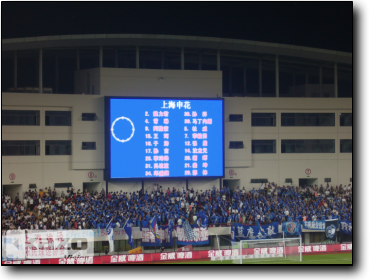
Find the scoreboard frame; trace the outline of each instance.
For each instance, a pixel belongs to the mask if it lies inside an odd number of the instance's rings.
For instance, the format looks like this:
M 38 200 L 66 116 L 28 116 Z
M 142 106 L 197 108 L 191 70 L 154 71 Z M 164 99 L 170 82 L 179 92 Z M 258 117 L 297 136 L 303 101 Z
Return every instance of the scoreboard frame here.
M 176 97 L 148 97 L 122 96 L 104 96 L 104 133 L 105 145 L 104 150 L 105 154 L 105 158 L 104 181 L 141 181 L 145 180 L 156 181 L 167 180 L 165 181 L 176 180 L 185 180 L 192 179 L 196 180 L 225 178 L 225 128 L 224 105 L 224 98 L 198 98 Z M 175 100 L 222 100 L 222 144 L 223 148 L 222 155 L 222 176 L 191 176 L 161 177 L 146 177 L 124 178 L 111 178 L 111 140 L 110 123 L 111 125 L 110 114 L 111 109 L 110 106 L 110 99 L 146 99 Z

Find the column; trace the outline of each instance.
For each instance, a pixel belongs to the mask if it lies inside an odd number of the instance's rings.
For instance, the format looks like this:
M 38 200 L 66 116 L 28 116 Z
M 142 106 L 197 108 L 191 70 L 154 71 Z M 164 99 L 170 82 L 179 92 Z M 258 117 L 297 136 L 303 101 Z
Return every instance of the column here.
M 337 67 L 337 63 L 335 63 L 334 66 L 334 97 L 336 97 L 337 99 L 338 95 L 338 82 Z
M 43 84 L 42 67 L 42 60 L 43 62 L 42 55 L 42 49 L 39 49 L 39 93 L 43 93 Z
M 184 70 L 184 49 L 182 46 L 181 51 L 181 70 Z
M 136 68 L 139 69 L 139 46 L 136 46 Z
M 118 51 L 119 50 L 115 49 L 115 68 L 118 68 Z
M 319 78 L 320 92 L 320 97 L 323 97 L 322 88 L 322 67 L 320 67 L 319 70 Z
M 164 54 L 165 56 L 163 49 L 161 52 L 161 69 L 164 69 Z
M 275 57 L 275 77 L 276 93 L 276 97 L 279 97 L 279 59 L 277 54 Z
M 217 50 L 217 70 L 220 71 L 221 70 L 220 67 L 220 50 Z
M 80 51 L 81 50 L 77 49 L 76 64 L 76 69 L 79 70 L 80 70 Z
M 58 86 L 59 82 L 59 78 L 58 80 L 59 76 L 59 73 L 58 68 L 59 70 L 58 63 L 58 53 L 56 53 L 56 80 L 55 93 L 58 93 L 58 89 L 59 85 Z
M 17 52 L 15 49 L 14 54 L 14 89 L 16 92 L 17 84 Z
M 198 61 L 199 65 L 199 70 L 201 70 L 202 57 L 200 52 L 199 54 L 199 63 Z
M 103 66 L 103 50 L 102 46 L 99 46 L 99 68 L 102 68 Z
M 259 96 L 262 97 L 262 61 L 263 60 L 259 59 Z
M 244 96 L 246 96 L 246 66 L 244 62 L 243 75 L 243 86 Z

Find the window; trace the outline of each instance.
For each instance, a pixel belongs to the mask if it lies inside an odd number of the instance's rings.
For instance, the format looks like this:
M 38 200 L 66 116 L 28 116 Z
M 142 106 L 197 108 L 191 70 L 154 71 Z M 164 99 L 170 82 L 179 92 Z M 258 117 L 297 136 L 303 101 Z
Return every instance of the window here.
M 251 179 L 251 183 L 268 183 L 268 179 Z
M 96 150 L 96 142 L 82 142 L 82 150 Z
M 318 139 L 320 140 L 314 139 L 304 140 L 298 139 L 300 140 L 281 140 L 281 153 L 335 153 L 335 140 L 333 139 Z
M 252 126 L 276 126 L 276 113 L 252 113 Z
M 340 116 L 340 126 L 352 126 L 352 113 L 341 113 Z
M 40 124 L 40 111 L 34 110 L 2 110 L 2 125 L 9 125 L 13 126 L 17 125 L 28 126 L 39 126 Z
M 97 120 L 97 118 L 96 113 L 82 113 L 82 121 L 93 121 Z
M 72 183 L 55 183 L 54 186 L 54 188 L 69 188 L 67 187 L 71 188 L 73 187 L 72 184 Z
M 276 140 L 252 140 L 252 153 L 276 153 Z
M 352 153 L 352 139 L 340 139 L 340 153 Z
M 71 140 L 46 140 L 45 143 L 45 155 L 71 155 Z
M 335 113 L 282 113 L 281 116 L 281 126 L 335 126 Z
M 352 182 L 352 178 L 350 178 L 350 182 Z
M 285 181 L 285 183 L 292 183 L 292 181 L 293 183 L 292 178 L 286 178 Z
M 37 189 L 37 185 L 35 184 L 29 184 L 29 189 Z
M 17 156 L 40 155 L 40 141 L 38 140 L 4 140 L 6 141 L 2 141 L 2 156 Z
M 244 147 L 243 141 L 230 141 L 229 144 L 229 149 L 243 149 Z
M 45 111 L 45 125 L 48 126 L 71 126 L 71 111 Z
M 324 182 L 328 183 L 331 182 L 331 178 L 326 178 L 325 177 Z
M 229 117 L 229 121 L 232 122 L 243 122 L 243 115 L 241 114 L 230 114 Z

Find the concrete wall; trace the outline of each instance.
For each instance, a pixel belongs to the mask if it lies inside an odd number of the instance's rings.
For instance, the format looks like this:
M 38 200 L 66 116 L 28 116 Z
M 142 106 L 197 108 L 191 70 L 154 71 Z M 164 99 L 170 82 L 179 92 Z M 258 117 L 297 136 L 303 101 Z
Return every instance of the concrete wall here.
M 101 95 L 2 93 L 2 109 L 12 110 L 31 109 L 40 110 L 40 126 L 2 126 L 2 140 L 40 140 L 40 156 L 2 156 L 2 184 L 22 184 L 21 192 L 25 192 L 30 184 L 37 184 L 38 188 L 53 187 L 54 183 L 72 183 L 76 190 L 82 188 L 83 182 L 100 182 L 99 190 L 106 185 L 103 179 L 104 161 L 104 95 L 119 96 L 192 97 L 216 97 L 222 95 L 221 71 L 158 70 L 110 68 L 91 69 L 90 82 L 94 82 Z M 225 101 L 225 179 L 240 179 L 240 186 L 249 189 L 260 185 L 249 183 L 251 179 L 267 178 L 271 182 L 275 182 L 282 186 L 287 178 L 292 178 L 295 186 L 300 178 L 308 178 L 305 171 L 308 167 L 312 170 L 309 178 L 317 178 L 319 184 L 324 184 L 324 178 L 332 178 L 332 185 L 347 184 L 352 176 L 352 153 L 339 153 L 341 139 L 352 139 L 352 127 L 339 127 L 339 113 L 352 112 L 352 99 L 344 98 L 269 98 L 227 97 Z M 281 112 L 333 112 L 336 116 L 336 125 L 332 127 L 281 127 L 280 116 Z M 336 144 L 335 154 L 281 154 L 281 139 L 335 139 Z M 72 126 L 66 127 L 45 126 L 45 110 L 70 110 L 72 114 Z M 45 156 L 45 140 L 72 140 L 72 156 Z M 276 112 L 276 127 L 251 127 L 251 112 Z M 251 154 L 251 139 L 275 139 L 277 147 L 275 154 Z M 138 191 L 141 187 L 141 182 L 109 182 L 109 191 Z M 219 188 L 219 180 L 189 180 L 189 188 L 200 190 L 210 189 L 214 186 Z M 186 185 L 185 181 L 163 180 L 158 182 L 165 190 L 169 187 L 181 188 Z M 96 141 L 96 150 L 85 151 L 81 147 L 83 141 Z M 98 121 L 82 121 L 81 113 L 96 113 Z M 244 149 L 229 149 L 229 141 L 244 141 Z M 229 122 L 229 114 L 243 114 L 243 122 Z M 155 181 L 146 181 L 144 188 L 150 192 Z M 87 81 L 76 82 L 76 89 L 84 91 L 83 86 Z M 85 76 L 87 70 L 76 71 L 76 78 Z M 11 181 L 9 177 L 10 173 L 16 174 L 16 178 Z M 94 172 L 93 178 L 88 177 L 89 172 Z

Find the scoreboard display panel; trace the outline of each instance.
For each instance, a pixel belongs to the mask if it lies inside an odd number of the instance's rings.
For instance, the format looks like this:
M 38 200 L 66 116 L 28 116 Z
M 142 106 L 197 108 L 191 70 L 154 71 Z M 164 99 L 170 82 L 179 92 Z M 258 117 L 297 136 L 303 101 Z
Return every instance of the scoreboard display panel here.
M 105 97 L 106 153 L 106 179 L 110 180 L 129 179 L 176 178 L 224 177 L 224 144 L 223 99 L 189 99 L 110 97 Z

